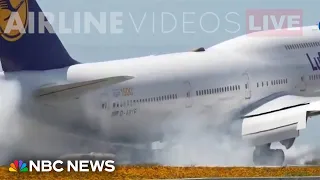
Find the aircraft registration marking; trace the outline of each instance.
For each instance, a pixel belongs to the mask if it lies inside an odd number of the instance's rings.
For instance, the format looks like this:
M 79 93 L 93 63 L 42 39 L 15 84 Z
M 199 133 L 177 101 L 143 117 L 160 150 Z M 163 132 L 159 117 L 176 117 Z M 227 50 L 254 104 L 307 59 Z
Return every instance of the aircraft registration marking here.
M 111 116 L 113 117 L 118 116 L 120 117 L 125 116 L 129 116 L 133 115 L 137 113 L 137 108 L 132 108 L 134 109 L 121 110 L 117 110 L 112 112 Z

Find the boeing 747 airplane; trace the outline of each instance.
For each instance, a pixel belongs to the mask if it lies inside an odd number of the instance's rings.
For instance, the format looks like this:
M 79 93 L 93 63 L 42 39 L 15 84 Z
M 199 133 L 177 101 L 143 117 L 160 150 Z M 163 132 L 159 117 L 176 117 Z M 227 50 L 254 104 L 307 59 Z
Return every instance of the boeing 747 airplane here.
M 242 119 L 242 138 L 254 145 L 253 162 L 258 165 L 283 164 L 285 157 L 284 150 L 270 148 L 271 143 L 279 142 L 288 149 L 293 145 L 295 140 L 299 135 L 299 131 L 307 128 L 307 119 L 320 113 L 320 31 L 314 31 L 312 26 L 302 28 L 303 35 L 290 37 L 278 36 L 258 36 L 244 35 L 221 43 L 206 49 L 200 48 L 195 51 L 93 63 L 79 63 L 70 56 L 56 35 L 45 29 L 45 33 L 40 33 L 39 28 L 34 28 L 35 33 L 20 33 L 17 29 L 6 33 L 5 29 L 12 13 L 17 11 L 25 28 L 35 27 L 39 27 L 39 21 L 28 21 L 28 12 L 35 12 L 35 20 L 39 19 L 40 8 L 35 0 L 21 0 L 22 4 L 14 1 L 0 0 L 0 57 L 1 61 L 0 78 L 5 81 L 13 81 L 18 82 L 21 88 L 21 101 L 19 105 L 19 111 L 31 119 L 35 119 L 43 125 L 57 127 L 57 133 L 77 131 L 79 136 L 86 137 L 98 137 L 105 141 L 150 142 L 161 139 L 162 135 L 161 124 L 173 113 L 186 111 L 200 111 L 204 108 L 211 107 L 214 112 L 220 116 L 227 115 L 235 120 Z M 93 128 L 91 121 L 85 121 L 81 102 L 89 93 L 95 101 L 96 107 L 104 112 L 102 122 Z

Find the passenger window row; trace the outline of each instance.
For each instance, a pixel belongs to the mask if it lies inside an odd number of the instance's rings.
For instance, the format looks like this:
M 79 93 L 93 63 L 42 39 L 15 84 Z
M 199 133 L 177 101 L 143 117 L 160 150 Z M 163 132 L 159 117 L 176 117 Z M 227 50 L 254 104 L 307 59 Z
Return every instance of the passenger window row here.
M 297 44 L 285 45 L 286 50 L 297 49 L 303 48 L 316 47 L 320 46 L 320 42 L 311 42 L 307 43 L 301 43 Z
M 274 85 L 287 84 L 288 82 L 288 80 L 286 79 L 280 79 L 278 80 L 272 80 L 270 81 L 270 85 Z M 269 81 L 264 81 L 266 82 L 257 82 L 257 87 L 262 87 L 269 86 Z
M 316 74 L 318 75 L 311 75 L 309 76 L 309 80 L 316 80 L 320 79 L 320 74 Z
M 113 108 L 126 107 L 134 106 L 136 104 L 140 104 L 150 102 L 158 102 L 165 101 L 169 100 L 178 99 L 177 94 L 169 94 L 171 95 L 166 95 L 157 97 L 153 97 L 149 98 L 134 100 L 128 100 L 120 102 L 113 102 Z
M 197 96 L 201 96 L 205 95 L 214 94 L 226 92 L 232 91 L 236 91 L 240 90 L 240 85 L 235 85 L 231 86 L 227 86 L 218 88 L 209 89 L 201 90 L 197 90 L 196 93 Z

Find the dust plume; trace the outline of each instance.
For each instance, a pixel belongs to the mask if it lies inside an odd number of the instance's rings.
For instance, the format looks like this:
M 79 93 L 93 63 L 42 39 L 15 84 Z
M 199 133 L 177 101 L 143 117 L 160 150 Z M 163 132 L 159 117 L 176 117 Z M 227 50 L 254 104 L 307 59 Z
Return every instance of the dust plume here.
M 188 166 L 192 165 L 197 166 L 253 166 L 252 155 L 254 148 L 245 143 L 241 139 L 241 120 L 231 122 L 230 117 L 216 116 L 218 115 L 200 113 L 185 112 L 172 118 L 164 124 L 164 132 L 166 135 L 164 138 L 166 145 L 164 149 L 156 154 L 156 158 L 157 162 L 167 165 L 184 166 Z M 285 150 L 283 146 L 279 146 L 279 143 L 274 143 L 271 148 L 278 148 L 283 149 L 286 155 L 285 165 L 302 165 L 307 161 L 313 159 L 315 156 L 315 146 L 311 144 L 306 144 L 305 140 L 303 144 L 295 144 L 290 150 Z
M 317 164 L 320 164 L 320 143 L 318 139 L 320 138 L 320 134 L 319 130 L 320 124 L 319 117 L 313 117 L 309 119 L 308 118 L 307 128 L 303 130 L 300 131 L 300 135 L 299 136 L 296 140 L 293 146 L 293 147 L 288 150 L 287 149 L 287 154 L 288 164 L 296 164 L 301 165 L 311 161 L 317 161 L 316 165 Z
M 0 165 L 8 163 L 15 159 L 56 159 L 60 156 L 67 153 L 75 153 L 87 151 L 82 148 L 83 139 L 71 134 L 64 132 L 57 126 L 46 124 L 48 122 L 55 122 L 58 120 L 55 114 L 47 114 L 50 112 L 42 112 L 46 109 L 33 109 L 33 111 L 27 107 L 32 107 L 30 103 L 24 104 L 22 102 L 22 98 L 25 92 L 22 92 L 20 81 L 11 81 L 3 79 L 0 79 L 0 116 L 1 114 L 0 123 Z M 92 144 L 88 143 L 89 147 Z
M 181 113 L 170 116 L 163 125 L 163 131 L 165 134 L 164 141 L 167 142 L 167 147 L 157 153 L 155 161 L 162 164 L 187 166 L 191 165 L 200 166 L 252 166 L 252 152 L 253 148 L 243 143 L 240 138 L 241 121 L 230 122 L 230 117 L 222 116 L 218 116 L 214 113 L 210 113 L 185 111 Z M 92 151 L 105 153 L 105 143 L 96 142 L 88 138 L 86 148 L 82 147 L 83 138 L 77 137 L 70 134 L 59 133 L 59 127 L 45 126 L 31 116 L 27 116 L 20 111 L 21 91 L 19 82 L 11 81 L 0 79 L 0 100 L 1 104 L 0 109 L 1 116 L 0 121 L 0 164 L 4 164 L 12 158 L 17 158 L 16 154 L 23 154 L 28 153 L 33 154 L 39 157 L 50 154 L 52 155 L 68 153 L 87 153 Z M 91 126 L 90 129 L 99 129 L 105 131 L 111 128 L 107 120 L 105 112 L 96 110 L 101 108 L 101 102 L 105 99 L 92 99 L 89 97 L 84 99 L 83 105 L 85 110 L 84 115 L 85 123 Z M 310 153 L 313 146 L 312 142 L 307 146 L 295 146 L 287 152 L 289 162 L 292 158 L 295 163 L 300 163 L 299 159 L 304 159 L 307 157 L 301 155 Z M 314 143 L 318 138 L 312 138 Z M 95 120 L 88 123 L 88 119 Z M 320 126 L 314 126 L 316 129 Z
M 109 123 L 107 121 L 111 119 L 105 117 L 106 114 L 105 114 L 101 105 L 102 104 L 106 102 L 107 102 L 106 96 L 102 95 L 103 96 L 99 96 L 99 94 L 103 93 L 103 90 L 97 90 L 84 95 L 80 100 L 80 103 L 82 107 L 82 111 L 84 118 L 82 119 L 84 124 L 85 124 L 91 129 L 97 131 L 95 132 L 100 132 L 107 127 L 104 126 Z
M 168 147 L 161 152 L 159 156 L 159 160 L 161 164 L 172 165 L 179 165 L 211 166 L 248 166 L 252 164 L 252 157 L 251 159 L 252 148 L 241 142 L 237 137 L 239 137 L 239 129 L 241 124 L 237 122 L 234 124 L 229 121 L 227 117 L 219 119 L 213 115 L 206 115 L 202 113 L 197 113 L 186 112 L 178 117 L 174 118 L 169 122 L 164 125 L 164 131 L 166 135 L 164 141 L 169 143 Z M 221 122 L 228 122 L 225 124 Z
M 13 150 L 9 148 L 12 147 L 16 141 L 18 141 L 21 136 L 21 126 L 18 125 L 19 118 L 15 118 L 17 106 L 19 106 L 20 93 L 19 84 L 15 82 L 11 81 L 7 81 L 3 79 L 0 79 L 0 103 L 1 101 L 0 108 L 0 116 L 1 114 L 0 123 L 0 159 L 0 163 L 2 163 L 7 160 L 9 153 Z
M 34 157 L 37 158 L 41 156 L 42 157 L 49 155 L 54 152 L 60 151 L 67 146 L 61 146 L 61 139 L 56 138 L 57 132 L 47 126 L 43 126 L 37 119 L 33 119 L 28 113 L 21 108 L 22 97 L 21 84 L 17 81 L 12 81 L 0 79 L 0 103 L 1 101 L 0 112 L 1 116 L 0 121 L 0 164 L 6 164 L 14 159 L 22 159 Z

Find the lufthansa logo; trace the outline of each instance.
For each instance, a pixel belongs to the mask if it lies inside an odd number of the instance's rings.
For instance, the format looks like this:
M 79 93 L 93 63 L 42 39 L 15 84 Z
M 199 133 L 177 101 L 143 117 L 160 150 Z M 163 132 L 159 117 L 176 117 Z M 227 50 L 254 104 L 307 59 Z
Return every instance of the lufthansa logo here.
M 28 22 L 28 0 L 0 0 L 0 36 L 6 40 L 12 42 L 19 40 L 22 36 L 23 35 L 22 30 L 26 30 L 26 29 Z M 12 29 L 6 30 L 7 27 L 10 19 L 15 14 L 13 24 L 9 25 L 12 26 L 16 26 Z M 22 25 L 24 27 L 19 27 L 19 25 L 21 26 Z

